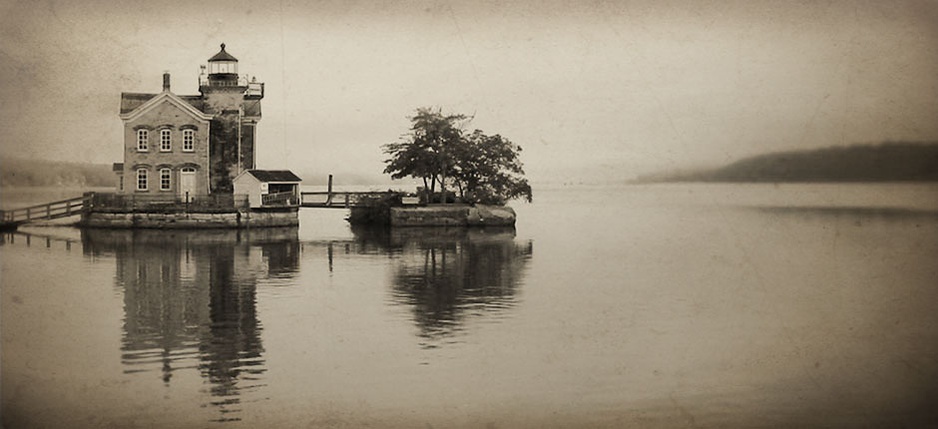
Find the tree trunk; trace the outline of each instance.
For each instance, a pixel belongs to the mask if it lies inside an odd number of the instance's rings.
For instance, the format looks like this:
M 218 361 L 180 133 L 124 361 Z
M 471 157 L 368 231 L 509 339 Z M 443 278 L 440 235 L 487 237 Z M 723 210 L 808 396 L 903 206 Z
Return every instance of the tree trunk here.
M 425 175 L 423 178 L 425 200 L 429 205 L 432 195 L 432 194 L 427 182 L 427 178 Z
M 441 175 L 440 186 L 441 184 L 441 202 L 442 204 L 446 204 L 446 200 L 447 200 L 446 196 L 445 175 L 445 170 Z

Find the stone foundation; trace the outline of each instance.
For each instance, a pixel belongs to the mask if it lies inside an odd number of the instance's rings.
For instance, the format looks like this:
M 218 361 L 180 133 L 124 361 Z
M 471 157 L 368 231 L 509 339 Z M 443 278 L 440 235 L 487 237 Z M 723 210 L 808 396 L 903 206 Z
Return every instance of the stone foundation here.
M 390 209 L 390 225 L 399 227 L 414 226 L 514 226 L 516 219 L 514 210 L 506 206 L 490 206 L 478 205 L 474 206 L 460 205 L 436 205 L 421 207 L 394 207 Z
M 158 228 L 173 229 L 236 228 L 293 227 L 299 224 L 296 207 L 274 210 L 243 210 L 228 212 L 217 212 L 213 213 L 199 212 L 180 213 L 176 212 L 163 213 L 157 212 L 139 212 L 93 211 L 82 215 L 80 226 L 96 228 Z

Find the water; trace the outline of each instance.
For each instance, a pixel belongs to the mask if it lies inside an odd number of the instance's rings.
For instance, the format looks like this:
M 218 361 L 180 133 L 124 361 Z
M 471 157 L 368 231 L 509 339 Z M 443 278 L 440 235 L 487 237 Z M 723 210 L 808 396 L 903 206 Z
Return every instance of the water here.
M 938 312 L 933 311 L 938 285 L 938 185 L 853 185 L 670 185 L 539 189 L 534 205 L 515 204 L 520 219 L 516 230 L 350 230 L 340 210 L 302 210 L 300 229 L 239 231 L 87 231 L 58 227 L 31 227 L 2 238 L 2 416 L 6 427 L 487 427 L 914 427 L 938 424 Z

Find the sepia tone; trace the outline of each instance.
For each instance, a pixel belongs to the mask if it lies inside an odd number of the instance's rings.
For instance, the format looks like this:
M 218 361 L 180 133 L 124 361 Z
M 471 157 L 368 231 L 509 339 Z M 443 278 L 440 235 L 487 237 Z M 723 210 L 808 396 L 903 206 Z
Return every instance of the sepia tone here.
M 932 307 L 938 295 L 938 96 L 938 3 L 931 1 L 870 2 L 828 1 L 392 2 L 24 2 L 0 0 L 0 119 L 0 212 L 0 418 L 5 428 L 84 427 L 389 427 L 521 428 L 530 427 L 933 427 L 938 425 L 938 317 Z M 517 143 L 534 202 L 510 201 L 510 207 L 419 206 L 421 178 L 389 179 L 383 145 L 407 139 L 411 116 L 422 107 L 468 116 L 467 126 Z M 346 217 L 365 200 L 397 192 L 406 198 L 390 229 L 351 225 Z M 6 221 L 15 212 L 29 221 Z

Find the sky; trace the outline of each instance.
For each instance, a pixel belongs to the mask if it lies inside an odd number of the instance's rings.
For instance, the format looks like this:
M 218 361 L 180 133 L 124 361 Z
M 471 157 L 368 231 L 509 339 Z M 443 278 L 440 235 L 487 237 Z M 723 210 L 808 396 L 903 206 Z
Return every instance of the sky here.
M 622 180 L 648 173 L 719 165 L 761 153 L 887 141 L 938 141 L 938 1 L 518 1 L 212 1 L 0 1 L 0 155 L 98 163 L 122 162 L 122 123 L 118 116 L 120 92 L 160 92 L 163 71 L 171 73 L 173 93 L 198 94 L 198 69 L 226 43 L 227 51 L 239 59 L 240 72 L 265 82 L 264 116 L 257 128 L 257 167 L 342 177 L 380 175 L 385 157 L 380 146 L 397 140 L 409 129 L 408 117 L 420 106 L 473 116 L 469 127 L 506 137 L 523 148 L 522 159 L 532 182 Z

